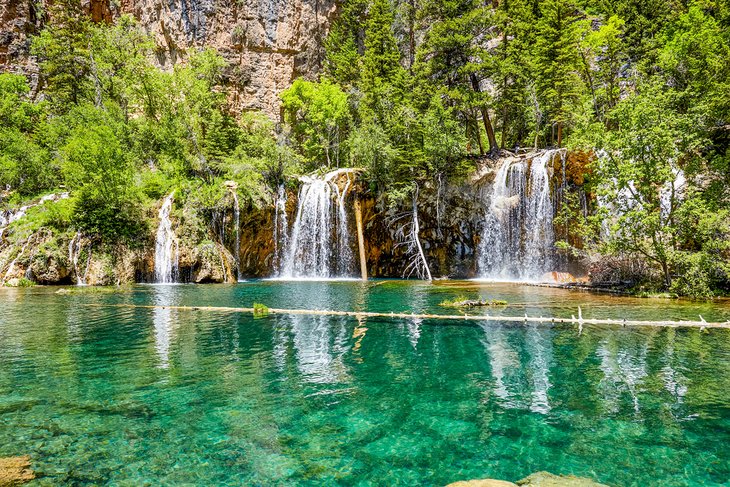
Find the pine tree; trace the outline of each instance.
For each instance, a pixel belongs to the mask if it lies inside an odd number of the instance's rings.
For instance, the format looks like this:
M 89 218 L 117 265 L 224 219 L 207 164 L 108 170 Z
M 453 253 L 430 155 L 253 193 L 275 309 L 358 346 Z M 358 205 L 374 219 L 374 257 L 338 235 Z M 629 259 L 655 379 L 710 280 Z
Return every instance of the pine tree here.
M 89 95 L 91 85 L 88 78 L 91 72 L 91 63 L 89 47 L 91 40 L 91 29 L 90 22 L 78 0 L 60 0 L 49 5 L 49 23 L 42 33 L 33 42 L 33 53 L 38 56 L 46 92 L 58 107 L 70 104 L 79 104 L 81 100 Z
M 390 86 L 397 82 L 402 74 L 402 68 L 400 64 L 401 55 L 393 31 L 394 14 L 388 0 L 373 0 L 369 8 L 365 29 L 365 50 L 363 60 L 362 89 L 366 96 L 366 104 L 378 113 L 382 96 L 387 96 Z
M 559 146 L 562 144 L 564 127 L 569 124 L 581 94 L 582 88 L 580 76 L 580 55 L 578 47 L 581 29 L 578 19 L 576 6 L 569 0 L 546 0 L 541 6 L 541 17 L 538 22 L 537 35 L 535 50 L 535 61 L 538 98 L 543 105 L 543 109 L 552 123 L 550 139 Z

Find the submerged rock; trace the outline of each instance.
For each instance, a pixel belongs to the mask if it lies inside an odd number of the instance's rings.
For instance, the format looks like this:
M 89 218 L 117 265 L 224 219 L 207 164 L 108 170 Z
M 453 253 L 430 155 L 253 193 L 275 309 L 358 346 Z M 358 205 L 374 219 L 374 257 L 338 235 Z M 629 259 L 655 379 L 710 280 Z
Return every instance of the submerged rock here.
M 35 479 L 35 475 L 32 469 L 30 469 L 30 456 L 25 456 L 0 458 L 0 487 L 17 485 Z
M 517 487 L 517 485 L 511 482 L 507 481 L 491 479 L 480 479 L 478 480 L 459 481 L 450 484 L 446 487 Z
M 532 474 L 521 480 L 517 481 L 517 485 L 531 487 L 608 487 L 607 485 L 599 483 L 589 478 L 578 477 L 571 475 L 566 476 L 553 474 L 545 471 L 541 471 Z

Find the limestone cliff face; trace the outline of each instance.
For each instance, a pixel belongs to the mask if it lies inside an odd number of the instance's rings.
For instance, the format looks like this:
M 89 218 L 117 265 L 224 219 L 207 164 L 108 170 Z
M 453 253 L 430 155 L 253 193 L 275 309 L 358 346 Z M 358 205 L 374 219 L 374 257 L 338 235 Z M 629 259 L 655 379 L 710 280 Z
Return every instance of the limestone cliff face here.
M 334 0 L 120 0 L 81 0 L 84 7 L 94 21 L 110 21 L 122 14 L 132 14 L 157 43 L 156 62 L 164 69 L 184 60 L 186 50 L 206 46 L 215 47 L 229 63 L 226 75 L 230 102 L 235 110 L 262 110 L 274 118 L 279 116 L 279 93 L 290 85 L 294 79 L 300 76 L 311 78 L 319 72 L 323 54 L 322 44 L 338 8 Z M 22 71 L 30 74 L 34 71 L 30 57 L 30 37 L 42 28 L 45 1 L 21 0 L 0 0 L 0 70 Z

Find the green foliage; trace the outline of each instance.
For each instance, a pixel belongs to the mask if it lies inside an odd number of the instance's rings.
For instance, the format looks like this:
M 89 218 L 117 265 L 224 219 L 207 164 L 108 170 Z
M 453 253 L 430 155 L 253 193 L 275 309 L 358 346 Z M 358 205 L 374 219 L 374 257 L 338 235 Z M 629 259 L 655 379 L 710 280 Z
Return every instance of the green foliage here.
M 553 123 L 550 127 L 549 143 L 561 146 L 564 127 L 570 124 L 580 98 L 583 88 L 580 76 L 580 61 L 578 45 L 581 34 L 581 24 L 577 21 L 575 5 L 569 0 L 545 0 L 540 6 L 541 16 L 537 26 L 537 41 L 535 47 L 535 57 L 536 79 L 541 109 Z M 539 133 L 541 129 L 538 124 L 535 130 Z
M 32 287 L 36 285 L 33 281 L 25 277 L 22 277 L 16 280 L 10 280 L 4 283 L 6 287 L 12 287 L 25 288 Z
M 25 196 L 32 195 L 55 186 L 57 178 L 47 149 L 38 143 L 36 131 L 45 110 L 45 105 L 41 103 L 35 104 L 28 99 L 29 88 L 25 76 L 4 73 L 0 75 L 0 186 L 15 188 L 20 195 Z
M 378 189 L 392 206 L 411 199 L 419 187 L 465 177 L 481 156 L 503 149 L 565 145 L 600 154 L 585 178 L 585 192 L 612 204 L 584 219 L 579 202 L 564 194 L 555 227 L 570 227 L 575 234 L 560 246 L 565 252 L 583 244 L 596 251 L 651 263 L 651 275 L 678 293 L 700 297 L 728 290 L 727 212 L 730 208 L 730 47 L 728 2 L 691 1 L 668 4 L 660 0 L 513 0 L 498 2 L 467 0 L 345 0 L 325 42 L 324 73 L 319 81 L 296 80 L 282 95 L 283 129 L 260 113 L 235 113 L 227 104 L 223 84 L 226 62 L 216 51 L 189 49 L 171 69 L 163 71 L 151 64 L 157 46 L 131 16 L 122 16 L 111 24 L 91 22 L 79 2 L 59 0 L 49 6 L 45 28 L 31 43 L 39 64 L 39 93 L 32 93 L 24 77 L 0 73 L 0 186 L 10 188 L 9 198 L 18 202 L 66 186 L 73 197 L 30 213 L 33 226 L 83 230 L 109 242 L 149 238 L 153 206 L 174 188 L 198 210 L 179 217 L 204 227 L 206 218 L 230 209 L 233 190 L 243 206 L 267 203 L 273 188 L 301 172 L 348 165 L 366 168 L 373 189 Z
M 302 154 L 311 168 L 323 165 L 330 167 L 334 166 L 339 167 L 341 160 L 345 160 L 344 154 L 346 154 L 344 146 L 350 121 L 350 115 L 347 96 L 339 86 L 325 79 L 318 83 L 297 79 L 290 88 L 281 93 L 282 104 L 286 115 L 286 121 L 290 124 L 295 145 Z
M 261 318 L 267 316 L 269 313 L 269 309 L 266 305 L 259 303 L 254 302 L 253 305 L 253 312 L 254 318 Z
M 460 308 L 471 307 L 485 307 L 506 306 L 508 305 L 507 301 L 501 300 L 494 300 L 487 298 L 481 298 L 477 300 L 471 300 L 465 296 L 461 295 L 453 299 L 447 299 L 441 302 L 438 306 Z

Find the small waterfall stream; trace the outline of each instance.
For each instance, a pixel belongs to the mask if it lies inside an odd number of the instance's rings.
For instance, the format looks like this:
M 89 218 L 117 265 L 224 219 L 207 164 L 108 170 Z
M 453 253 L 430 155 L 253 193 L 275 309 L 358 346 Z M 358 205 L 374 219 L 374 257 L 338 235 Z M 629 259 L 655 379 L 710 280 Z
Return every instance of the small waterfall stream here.
M 275 212 L 273 233 L 275 274 L 280 276 L 282 269 L 285 257 L 284 253 L 288 245 L 288 222 L 286 210 L 287 200 L 287 194 L 285 186 L 283 184 L 279 186 L 275 203 Z
M 71 240 L 68 247 L 69 253 L 69 259 L 72 265 L 74 273 L 76 277 L 76 286 L 82 286 L 86 285 L 86 278 L 89 269 L 91 258 L 91 245 L 89 245 L 86 264 L 83 272 L 80 271 L 79 266 L 79 259 L 82 249 L 82 236 L 81 232 L 77 232 L 75 236 Z
M 160 220 L 156 235 L 155 252 L 155 282 L 160 283 L 174 283 L 177 272 L 177 243 L 170 218 L 172 207 L 174 192 L 166 197 L 159 211 L 159 218 Z
M 242 281 L 241 275 L 240 252 L 241 241 L 240 240 L 240 211 L 239 202 L 236 189 L 232 189 L 232 193 L 234 201 L 234 215 L 235 237 L 235 250 L 234 254 L 236 266 L 236 272 L 238 282 Z
M 554 259 L 554 243 L 555 239 L 553 226 L 554 210 L 550 188 L 550 167 L 556 154 L 565 155 L 563 150 L 548 150 L 530 159 L 507 159 L 498 170 L 488 196 L 488 205 L 484 228 L 479 248 L 479 270 L 481 278 L 501 280 L 539 280 L 544 273 L 552 270 Z
M 341 190 L 336 181 L 346 172 L 334 171 L 322 177 L 302 177 L 303 184 L 299 193 L 297 213 L 290 232 L 284 239 L 279 240 L 282 258 L 279 273 L 280 278 L 311 278 L 316 279 L 352 276 L 354 269 L 354 258 L 352 250 L 353 239 L 345 206 L 345 202 L 351 183 L 349 177 Z M 281 193 L 277 199 L 275 231 L 275 239 L 287 234 L 285 199 Z

